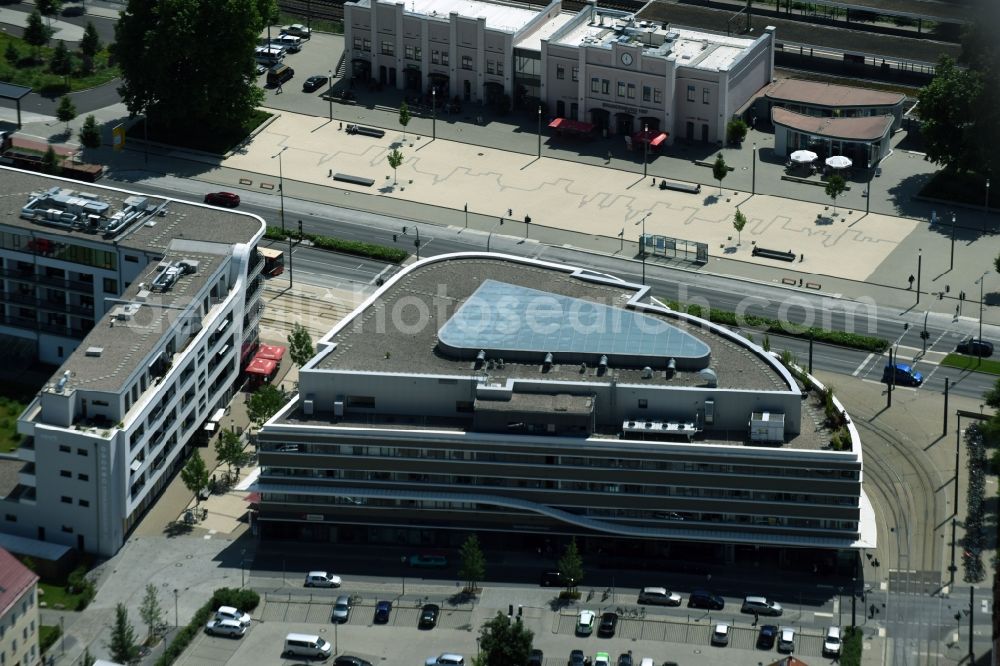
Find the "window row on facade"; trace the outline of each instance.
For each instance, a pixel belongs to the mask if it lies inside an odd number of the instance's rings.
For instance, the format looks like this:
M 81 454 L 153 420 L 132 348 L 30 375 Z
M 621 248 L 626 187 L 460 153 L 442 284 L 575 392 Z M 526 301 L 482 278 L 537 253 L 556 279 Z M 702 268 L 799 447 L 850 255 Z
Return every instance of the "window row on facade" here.
M 618 80 L 616 86 L 618 98 L 634 100 L 637 98 L 638 84 Z M 610 96 L 612 87 L 612 80 L 600 77 L 591 77 L 591 93 Z M 648 102 L 659 104 L 663 103 L 663 91 L 652 86 L 641 85 L 641 97 L 643 102 Z M 557 66 L 557 78 L 564 78 L 563 66 Z M 577 81 L 578 68 L 573 67 L 572 81 Z
M 109 270 L 117 270 L 117 260 L 115 252 L 109 251 L 49 238 L 40 238 L 33 235 L 8 232 L 0 232 L 0 248 L 16 251 Z

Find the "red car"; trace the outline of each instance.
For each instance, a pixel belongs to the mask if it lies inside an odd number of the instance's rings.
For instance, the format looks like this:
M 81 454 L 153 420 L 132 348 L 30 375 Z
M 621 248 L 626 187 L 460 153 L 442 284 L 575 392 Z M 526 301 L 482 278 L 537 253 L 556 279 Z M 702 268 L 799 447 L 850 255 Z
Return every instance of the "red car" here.
M 215 192 L 206 194 L 204 199 L 204 203 L 218 206 L 234 208 L 240 204 L 240 197 L 236 194 L 229 192 Z

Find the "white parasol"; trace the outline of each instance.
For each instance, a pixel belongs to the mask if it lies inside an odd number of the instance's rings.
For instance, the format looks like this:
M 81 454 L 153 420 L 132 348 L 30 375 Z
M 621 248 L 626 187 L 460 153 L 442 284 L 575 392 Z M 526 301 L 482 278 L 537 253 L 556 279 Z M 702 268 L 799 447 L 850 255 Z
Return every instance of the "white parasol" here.
M 813 162 L 818 158 L 817 154 L 808 150 L 798 150 L 793 152 L 790 156 L 791 161 L 804 164 Z
M 836 169 L 842 169 L 852 167 L 852 161 L 848 158 L 839 154 L 838 156 L 831 156 L 825 160 L 825 164 L 830 167 Z

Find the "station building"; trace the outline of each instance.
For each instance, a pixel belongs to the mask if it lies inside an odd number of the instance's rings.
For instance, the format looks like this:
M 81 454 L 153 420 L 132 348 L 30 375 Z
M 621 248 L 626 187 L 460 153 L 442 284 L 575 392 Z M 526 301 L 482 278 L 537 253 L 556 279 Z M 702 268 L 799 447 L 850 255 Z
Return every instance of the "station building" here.
M 545 115 L 588 124 L 595 131 L 628 136 L 640 131 L 665 132 L 667 144 L 678 137 L 693 141 L 717 142 L 724 140 L 726 123 L 751 97 L 772 80 L 775 32 L 772 27 L 756 38 L 733 37 L 638 19 L 634 14 L 598 8 L 592 1 L 578 13 L 564 12 L 558 0 L 543 7 L 524 7 L 478 0 L 413 0 L 394 2 L 358 0 L 345 4 L 345 55 L 351 76 L 360 82 L 368 80 L 433 98 L 436 106 L 456 98 L 463 103 L 508 106 L 533 110 L 541 104 Z
M 252 215 L 0 167 L 2 296 L 4 319 L 0 332 L 8 342 L 36 345 L 38 358 L 59 363 L 58 369 L 18 419 L 19 447 L 15 474 L 1 474 L 0 531 L 110 557 L 118 550 L 131 529 L 181 466 L 192 449 L 234 393 L 245 360 L 258 344 L 263 259 L 256 247 L 266 228 L 262 219 Z
M 553 538 L 576 536 L 585 547 L 630 548 L 649 556 L 668 556 L 674 547 L 690 558 L 727 562 L 760 558 L 763 551 L 790 563 L 801 549 L 819 550 L 844 563 L 875 544 L 874 512 L 862 488 L 863 458 L 857 431 L 847 417 L 848 445 L 834 448 L 814 396 L 806 399 L 794 374 L 770 353 L 722 326 L 651 303 L 646 287 L 581 268 L 503 255 L 473 253 L 426 258 L 398 273 L 319 342 L 317 355 L 300 371 L 299 394 L 262 428 L 259 437 L 259 528 L 264 539 L 456 547 L 473 531 L 487 544 L 541 549 Z

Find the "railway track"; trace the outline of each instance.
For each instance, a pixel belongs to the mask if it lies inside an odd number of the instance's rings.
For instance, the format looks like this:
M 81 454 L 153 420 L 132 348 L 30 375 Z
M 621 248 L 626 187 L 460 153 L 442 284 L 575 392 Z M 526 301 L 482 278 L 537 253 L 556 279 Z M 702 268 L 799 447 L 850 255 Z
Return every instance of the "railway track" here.
M 344 14 L 343 8 L 344 0 L 279 0 L 279 6 L 282 11 L 299 16 L 332 21 L 342 21 Z M 602 1 L 598 4 L 602 8 L 632 12 L 636 12 L 643 7 L 645 3 L 638 0 L 611 0 L 606 2 Z M 585 7 L 586 3 L 579 0 L 564 0 L 563 5 L 564 10 L 576 12 Z M 510 4 L 542 7 L 546 6 L 546 2 L 534 2 L 529 0 L 525 2 L 515 2 Z

